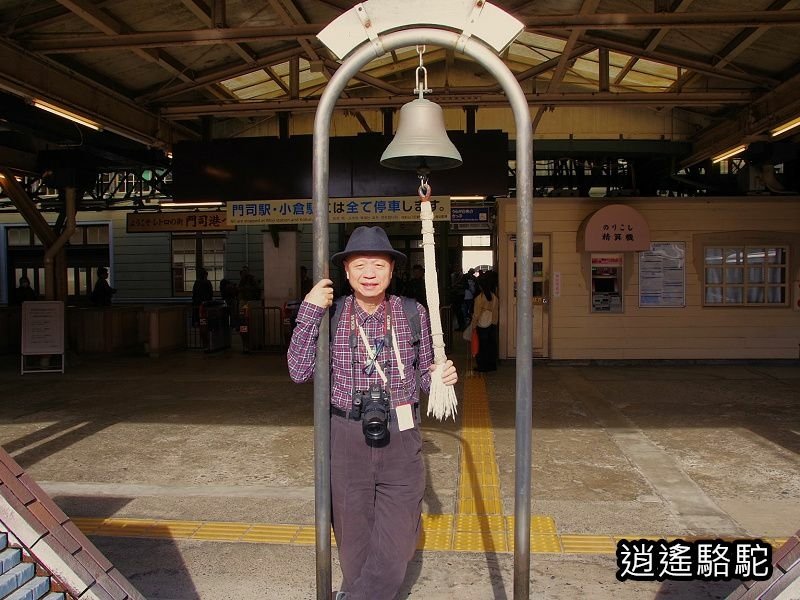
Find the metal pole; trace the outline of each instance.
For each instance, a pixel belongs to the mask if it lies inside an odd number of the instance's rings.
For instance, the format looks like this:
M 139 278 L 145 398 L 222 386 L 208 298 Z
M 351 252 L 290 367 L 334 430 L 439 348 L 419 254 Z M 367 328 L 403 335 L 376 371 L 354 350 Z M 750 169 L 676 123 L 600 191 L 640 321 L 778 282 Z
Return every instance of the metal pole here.
M 532 215 L 532 137 L 530 111 L 524 94 L 513 74 L 497 55 L 480 41 L 470 38 L 465 43 L 463 53 L 475 60 L 494 76 L 507 96 L 515 118 L 516 129 L 518 225 L 517 237 L 520 261 L 517 290 L 518 299 L 517 328 L 517 368 L 516 391 L 517 397 L 515 513 L 515 543 L 514 600 L 529 599 L 530 572 L 531 425 L 532 403 L 532 273 L 531 267 L 533 222 Z M 314 281 L 328 274 L 328 192 L 330 123 L 335 104 L 350 79 L 371 60 L 395 49 L 423 44 L 455 49 L 460 37 L 458 33 L 439 29 L 416 28 L 402 30 L 379 36 L 380 44 L 364 43 L 352 52 L 330 80 L 319 102 L 315 117 L 313 149 L 313 193 Z M 314 383 L 315 423 L 315 484 L 317 541 L 317 600 L 329 600 L 331 587 L 330 512 L 330 438 L 329 405 L 330 401 L 328 319 L 324 317 L 318 341 Z
M 315 498 L 317 600 L 329 600 L 331 595 L 331 501 L 330 478 L 330 386 L 329 315 L 321 321 L 318 339 L 314 379 L 314 426 Z M 323 94 L 315 120 L 313 143 L 312 193 L 313 203 L 313 283 L 329 276 L 329 229 L 328 206 L 329 155 L 329 125 L 334 102 L 341 92 L 331 93 L 330 108 L 323 112 L 326 95 L 331 87 Z

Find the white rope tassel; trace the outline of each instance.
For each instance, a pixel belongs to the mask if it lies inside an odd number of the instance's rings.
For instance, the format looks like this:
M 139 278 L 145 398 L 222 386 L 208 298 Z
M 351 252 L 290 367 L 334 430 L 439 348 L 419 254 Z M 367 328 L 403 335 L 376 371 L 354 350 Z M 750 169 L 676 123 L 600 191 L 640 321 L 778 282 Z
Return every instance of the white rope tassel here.
M 435 369 L 431 376 L 431 385 L 428 402 L 427 414 L 433 416 L 440 421 L 449 417 L 455 418 L 457 411 L 457 399 L 453 385 L 444 385 L 442 378 L 442 371 L 447 360 L 439 308 L 440 305 L 435 257 L 435 243 L 434 238 L 433 215 L 430 202 L 431 189 L 429 185 L 425 184 L 420 187 L 421 209 L 422 237 L 425 273 L 425 284 L 428 307 L 430 317 Z M 427 188 L 423 193 L 423 187 Z

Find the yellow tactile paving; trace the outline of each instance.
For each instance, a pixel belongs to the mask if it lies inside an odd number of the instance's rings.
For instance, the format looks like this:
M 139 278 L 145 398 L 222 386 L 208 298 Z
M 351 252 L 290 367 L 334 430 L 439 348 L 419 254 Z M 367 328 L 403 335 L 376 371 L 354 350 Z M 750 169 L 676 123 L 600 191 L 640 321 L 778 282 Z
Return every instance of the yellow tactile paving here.
M 86 535 L 164 539 L 189 539 L 213 542 L 285 544 L 311 546 L 316 544 L 315 529 L 312 525 L 129 519 L 76 518 L 71 521 Z M 499 553 L 514 552 L 514 517 L 497 514 L 461 514 L 424 514 L 418 549 L 428 551 L 493 552 Z M 669 541 L 680 538 L 688 540 L 690 536 L 642 535 L 600 535 L 558 534 L 554 518 L 543 515 L 531 515 L 530 552 L 538 553 L 614 554 L 619 539 L 663 539 Z M 777 549 L 790 538 L 760 538 Z
M 531 515 L 530 522 L 530 529 L 532 534 L 556 534 L 557 530 L 555 521 L 553 517 L 541 515 Z M 515 519 L 513 516 L 505 517 L 507 530 L 513 534 L 515 523 Z
M 508 547 L 505 532 L 501 530 L 488 530 L 477 532 L 456 532 L 452 550 L 458 551 L 473 552 L 508 552 Z
M 292 542 L 293 544 L 302 545 L 316 545 L 316 531 L 314 525 L 309 526 L 301 526 Z M 333 532 L 331 532 L 332 545 L 335 545 L 335 540 L 333 536 Z
M 193 539 L 227 541 L 238 541 L 250 529 L 250 525 L 231 523 L 205 523 L 190 537 Z
M 602 554 L 614 553 L 616 549 L 616 545 L 613 538 L 609 536 L 579 535 L 560 535 L 562 547 L 564 553 L 579 553 Z
M 490 499 L 483 498 L 479 499 L 463 499 L 458 502 L 458 512 L 464 514 L 472 514 L 489 515 L 501 513 L 503 508 L 502 503 L 499 499 Z
M 296 537 L 300 527 L 293 525 L 255 525 L 251 527 L 241 536 L 240 541 L 245 542 L 263 543 L 284 544 L 290 544 Z
M 532 534 L 530 537 L 530 544 L 529 548 L 531 553 L 562 553 L 563 551 L 559 536 L 552 534 L 543 535 L 539 534 Z M 508 547 L 508 551 L 513 553 L 515 546 L 515 539 L 513 531 L 507 531 Z

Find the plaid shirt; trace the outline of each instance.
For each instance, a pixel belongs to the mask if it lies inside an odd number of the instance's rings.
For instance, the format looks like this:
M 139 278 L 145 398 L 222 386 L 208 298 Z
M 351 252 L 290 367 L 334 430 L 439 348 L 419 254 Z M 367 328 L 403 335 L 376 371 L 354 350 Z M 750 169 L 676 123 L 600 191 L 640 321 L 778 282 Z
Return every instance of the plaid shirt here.
M 331 379 L 331 404 L 346 411 L 351 407 L 353 390 L 367 390 L 372 383 L 383 384 L 376 368 L 371 375 L 366 375 L 363 370 L 367 357 L 363 342 L 358 335 L 358 345 L 355 351 L 357 364 L 353 367 L 350 343 L 351 311 L 355 310 L 356 322 L 364 331 L 370 343 L 379 338 L 383 338 L 385 331 L 385 302 L 371 315 L 362 309 L 351 296 L 345 300 L 330 353 Z M 392 407 L 407 403 L 418 402 L 419 394 L 416 375 L 413 370 L 414 348 L 411 342 L 412 331 L 403 311 L 401 298 L 389 295 L 392 336 L 396 337 L 401 358 L 405 368 L 405 381 L 401 381 L 392 344 L 386 344 L 377 357 L 388 379 Z M 307 382 L 313 378 L 320 323 L 325 313 L 325 309 L 303 301 L 299 310 L 287 357 L 290 376 L 297 383 Z M 427 393 L 430 388 L 430 374 L 428 369 L 433 360 L 433 354 L 429 318 L 423 306 L 417 303 L 421 324 L 421 335 L 418 371 L 421 388 Z M 355 385 L 352 379 L 355 370 Z

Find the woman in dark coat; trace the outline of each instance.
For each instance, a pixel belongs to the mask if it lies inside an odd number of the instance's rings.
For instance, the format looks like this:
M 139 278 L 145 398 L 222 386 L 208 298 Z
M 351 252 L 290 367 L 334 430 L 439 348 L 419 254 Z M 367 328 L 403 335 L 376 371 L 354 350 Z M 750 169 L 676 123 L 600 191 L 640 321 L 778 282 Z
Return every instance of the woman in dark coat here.
M 495 371 L 497 367 L 498 345 L 499 301 L 497 295 L 497 274 L 493 271 L 488 271 L 477 279 L 479 292 L 475 299 L 471 324 L 474 331 L 477 331 L 479 344 L 478 353 L 476 357 L 476 371 L 481 372 Z

